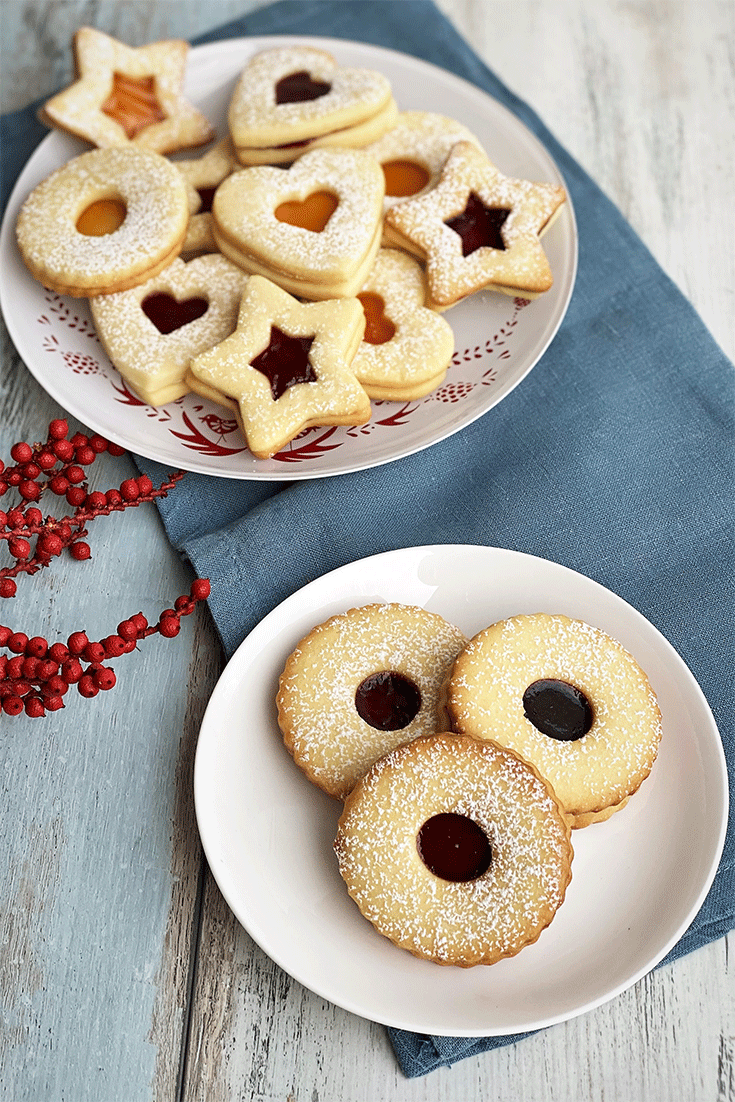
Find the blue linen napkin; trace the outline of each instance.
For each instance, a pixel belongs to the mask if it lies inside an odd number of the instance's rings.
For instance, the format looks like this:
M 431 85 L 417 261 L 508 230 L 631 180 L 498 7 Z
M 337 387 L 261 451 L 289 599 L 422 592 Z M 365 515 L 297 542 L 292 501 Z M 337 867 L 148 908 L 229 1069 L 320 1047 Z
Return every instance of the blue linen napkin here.
M 570 308 L 558 334 L 536 368 L 502 403 L 464 431 L 418 454 L 375 469 L 332 478 L 283 483 L 241 482 L 189 473 L 159 508 L 170 541 L 213 586 L 210 608 L 228 658 L 255 624 L 283 599 L 322 573 L 367 555 L 406 546 L 436 543 L 475 543 L 514 549 L 554 560 L 597 580 L 636 607 L 671 641 L 696 676 L 712 708 L 722 736 L 735 797 L 735 728 L 731 690 L 735 617 L 733 597 L 733 422 L 735 371 L 691 307 L 611 203 L 551 135 L 533 111 L 499 82 L 430 2 L 278 2 L 202 36 L 197 42 L 264 34 L 325 35 L 396 48 L 439 65 L 475 83 L 514 112 L 543 142 L 565 176 L 579 228 L 579 270 Z M 720 937 L 735 927 L 735 829 L 732 816 L 717 877 L 696 919 L 664 963 Z M 525 1035 L 485 1038 L 438 1037 L 388 1030 L 402 1071 L 410 1078 L 519 1039 Z M 3 201 L 34 145 L 46 132 L 29 109 L 2 118 Z M 158 464 L 139 458 L 139 466 L 154 478 L 166 472 Z

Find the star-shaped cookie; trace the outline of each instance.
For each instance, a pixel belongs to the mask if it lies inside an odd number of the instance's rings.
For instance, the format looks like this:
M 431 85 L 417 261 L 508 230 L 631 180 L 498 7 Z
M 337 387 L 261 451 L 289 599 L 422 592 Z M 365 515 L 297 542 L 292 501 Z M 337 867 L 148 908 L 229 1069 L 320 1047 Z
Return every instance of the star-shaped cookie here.
M 401 247 L 425 260 L 431 308 L 443 311 L 474 292 L 486 287 L 531 299 L 550 288 L 554 279 L 540 239 L 562 207 L 567 195 L 561 186 L 511 178 L 502 174 L 476 145 L 462 140 L 453 147 L 437 184 L 430 192 L 397 204 L 385 213 L 384 241 Z
M 118 146 L 132 142 L 162 154 L 205 144 L 214 137 L 214 131 L 208 119 L 182 96 L 182 91 L 189 49 L 188 43 L 182 40 L 170 40 L 132 48 L 93 28 L 83 26 L 74 36 L 74 50 L 77 80 L 46 102 L 40 112 L 41 119 L 47 124 L 70 132 L 100 147 Z
M 236 413 L 249 448 L 257 458 L 269 458 L 305 428 L 314 425 L 357 425 L 366 423 L 370 416 L 370 401 L 350 367 L 364 332 L 365 318 L 361 303 L 355 298 L 302 303 L 264 277 L 251 276 L 242 297 L 236 331 L 218 345 L 192 359 L 187 377 L 192 389 L 231 408 L 237 402 Z

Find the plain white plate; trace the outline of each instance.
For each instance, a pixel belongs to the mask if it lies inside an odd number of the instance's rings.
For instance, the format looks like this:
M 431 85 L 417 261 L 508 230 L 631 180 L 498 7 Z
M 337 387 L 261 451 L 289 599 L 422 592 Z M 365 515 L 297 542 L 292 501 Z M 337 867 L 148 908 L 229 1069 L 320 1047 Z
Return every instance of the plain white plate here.
M 208 705 L 201 728 L 195 764 L 195 806 L 204 849 L 213 874 L 234 915 L 266 953 L 300 983 L 344 1009 L 380 1023 L 428 1034 L 476 1036 L 524 1032 L 569 1019 L 609 1000 L 642 977 L 663 958 L 692 922 L 713 880 L 724 843 L 728 802 L 727 777 L 723 748 L 712 714 L 693 675 L 666 639 L 635 609 L 598 583 L 558 564 L 512 551 L 478 546 L 436 545 L 389 552 L 346 565 L 314 581 L 280 604 L 251 632 L 226 667 Z M 289 653 L 310 628 L 333 614 L 374 600 L 423 606 L 451 620 L 470 636 L 498 619 L 518 613 L 562 613 L 592 623 L 621 641 L 648 673 L 663 714 L 663 739 L 652 773 L 626 808 L 607 822 L 574 832 L 573 878 L 562 907 L 538 941 L 510 960 L 466 970 L 422 962 L 380 937 L 347 896 L 332 850 L 341 805 L 310 784 L 283 747 L 274 704 L 279 674 Z
M 442 388 L 422 400 L 404 403 L 374 402 L 371 422 L 359 428 L 308 429 L 277 457 L 267 461 L 253 459 L 228 411 L 191 394 L 158 410 L 144 404 L 130 392 L 108 359 L 96 335 L 86 300 L 57 296 L 31 278 L 17 251 L 14 229 L 18 211 L 27 194 L 52 171 L 89 146 L 59 131 L 44 138 L 24 169 L 10 199 L 0 235 L 0 305 L 16 348 L 35 378 L 59 404 L 93 430 L 132 451 L 175 468 L 234 478 L 285 480 L 327 476 L 375 466 L 414 453 L 458 431 L 491 409 L 523 379 L 548 347 L 566 312 L 577 269 L 577 234 L 570 200 L 543 239 L 556 282 L 550 291 L 531 303 L 490 292 L 479 293 L 445 314 L 455 331 L 455 355 Z M 537 138 L 509 111 L 478 88 L 441 69 L 395 51 L 339 40 L 315 38 L 309 41 L 331 52 L 341 64 L 379 69 L 390 79 L 399 108 L 438 112 L 460 120 L 481 140 L 492 160 L 508 175 L 564 184 L 557 167 Z M 234 83 L 247 59 L 257 50 L 304 40 L 285 37 L 233 39 L 192 49 L 188 63 L 186 93 L 225 135 L 226 112 Z M 181 156 L 198 157 L 196 150 Z

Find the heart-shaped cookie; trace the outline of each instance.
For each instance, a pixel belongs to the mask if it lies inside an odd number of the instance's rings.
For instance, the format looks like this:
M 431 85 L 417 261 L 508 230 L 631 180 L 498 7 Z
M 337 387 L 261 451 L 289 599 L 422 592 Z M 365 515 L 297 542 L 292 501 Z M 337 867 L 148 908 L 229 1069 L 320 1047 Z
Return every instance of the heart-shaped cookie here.
M 236 172 L 223 181 L 217 190 L 212 208 L 214 238 L 221 252 L 250 273 L 263 275 L 293 294 L 303 298 L 322 299 L 355 295 L 367 276 L 380 243 L 384 178 L 376 159 L 361 151 L 345 149 L 320 149 L 304 155 L 286 171 L 270 167 L 258 167 Z M 304 227 L 304 203 L 314 204 L 319 195 L 337 202 L 326 221 L 317 221 L 312 229 Z M 333 202 L 324 202 L 325 210 Z
M 370 274 L 358 296 L 366 313 L 366 328 L 363 340 L 352 364 L 352 369 L 365 390 L 372 399 L 397 400 L 413 400 L 429 393 L 442 383 L 454 350 L 454 337 L 452 328 L 441 315 L 425 306 L 425 281 L 421 265 L 402 251 L 384 248 L 379 252 Z
M 248 279 L 244 272 L 219 254 L 208 254 L 186 263 L 178 258 L 156 277 L 130 291 L 90 297 L 90 307 L 99 337 L 111 361 L 140 397 L 152 406 L 159 406 L 180 397 L 190 389 L 184 378 L 191 359 L 229 336 L 235 329 L 240 300 Z
M 384 75 L 371 70 L 343 67 L 326 51 L 307 46 L 276 47 L 254 55 L 244 69 L 233 92 L 228 115 L 230 133 L 237 151 L 294 145 L 362 124 L 384 111 L 392 101 L 391 87 Z M 367 137 L 363 145 L 377 137 Z M 304 149 L 298 149 L 293 156 L 298 156 Z M 290 159 L 286 150 L 283 161 Z

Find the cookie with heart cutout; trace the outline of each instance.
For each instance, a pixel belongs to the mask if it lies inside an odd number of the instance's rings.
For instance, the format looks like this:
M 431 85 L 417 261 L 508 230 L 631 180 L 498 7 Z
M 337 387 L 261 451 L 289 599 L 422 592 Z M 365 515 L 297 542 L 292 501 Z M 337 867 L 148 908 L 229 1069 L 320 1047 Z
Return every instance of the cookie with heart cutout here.
M 77 80 L 43 104 L 39 117 L 47 125 L 67 131 L 99 147 L 119 146 L 132 143 L 162 154 L 206 144 L 213 139 L 215 132 L 209 120 L 182 95 L 190 46 L 184 40 L 169 40 L 132 48 L 92 27 L 82 27 L 74 35 L 73 46 Z
M 185 262 L 178 258 L 161 273 L 144 284 L 127 291 L 90 298 L 90 308 L 98 335 L 112 363 L 137 394 L 150 406 L 161 406 L 188 393 L 190 388 L 184 380 L 191 359 L 229 336 L 235 330 L 240 301 L 249 276 L 220 254 L 212 253 Z
M 364 148 L 380 162 L 385 178 L 385 209 L 408 199 L 424 194 L 435 186 L 453 146 L 460 141 L 469 141 L 481 148 L 480 140 L 463 124 L 447 116 L 426 111 L 403 111 L 398 114 L 395 124 L 378 140 Z
M 370 400 L 350 368 L 364 331 L 365 319 L 362 307 L 355 297 L 316 302 L 300 302 L 268 279 L 252 275 L 243 294 L 235 332 L 219 344 L 193 359 L 186 377 L 192 390 L 232 409 L 235 402 L 237 417 L 248 447 L 257 458 L 270 458 L 305 428 L 320 425 L 362 425 L 370 419 Z
M 406 253 L 393 249 L 381 249 L 369 276 L 358 295 L 366 315 L 365 335 L 353 362 L 353 371 L 371 399 L 402 401 L 420 398 L 434 390 L 443 381 L 454 351 L 454 336 L 452 328 L 441 315 L 425 307 L 426 292 L 424 275 L 420 264 Z
M 274 167 L 245 168 L 227 177 L 216 191 L 212 209 L 214 238 L 221 252 L 250 273 L 265 276 L 294 295 L 312 300 L 354 296 L 365 281 L 379 248 L 382 230 L 383 173 L 374 157 L 360 150 L 321 149 L 306 154 L 285 171 Z
M 435 310 L 444 310 L 476 291 L 486 288 L 530 299 L 550 289 L 554 279 L 540 239 L 560 212 L 567 198 L 564 188 L 558 185 L 510 178 L 502 174 L 472 142 L 461 141 L 453 147 L 436 184 L 429 192 L 391 207 L 385 214 L 384 241 L 407 250 L 425 261 L 429 288 L 429 303 Z
M 230 138 L 221 141 L 203 155 L 195 159 L 177 160 L 172 162 L 183 176 L 186 187 L 189 210 L 189 222 L 181 253 L 184 257 L 189 258 L 197 254 L 217 251 L 217 246 L 213 236 L 211 211 L 215 190 L 238 165 Z
M 244 164 L 287 164 L 313 148 L 325 145 L 340 145 L 356 148 L 374 141 L 395 122 L 397 110 L 389 82 L 383 74 L 370 70 L 340 66 L 328 52 L 309 46 L 287 46 L 264 50 L 254 55 L 245 67 L 234 89 L 228 112 L 228 125 L 238 158 Z

